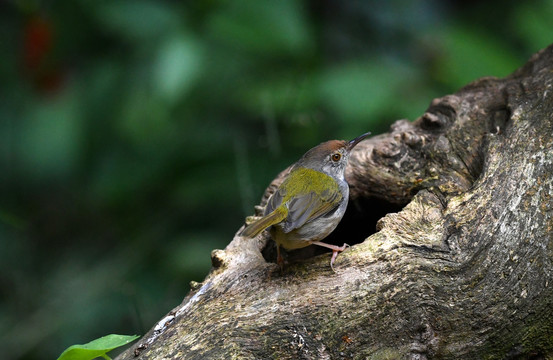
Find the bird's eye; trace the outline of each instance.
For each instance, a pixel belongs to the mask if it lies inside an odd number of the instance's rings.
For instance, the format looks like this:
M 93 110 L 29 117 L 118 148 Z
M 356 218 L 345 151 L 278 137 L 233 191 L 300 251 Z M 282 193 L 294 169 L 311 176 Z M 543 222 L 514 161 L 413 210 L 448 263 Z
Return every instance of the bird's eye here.
M 342 155 L 339 153 L 333 153 L 331 157 L 332 161 L 337 162 L 341 159 Z

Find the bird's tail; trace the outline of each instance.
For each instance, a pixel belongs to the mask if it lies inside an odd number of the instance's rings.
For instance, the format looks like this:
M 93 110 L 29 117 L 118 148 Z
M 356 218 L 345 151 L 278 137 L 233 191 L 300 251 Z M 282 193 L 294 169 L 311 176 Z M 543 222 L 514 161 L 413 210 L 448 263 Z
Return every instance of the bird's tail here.
M 269 227 L 278 223 L 282 221 L 286 218 L 287 214 L 287 210 L 283 207 L 279 207 L 269 214 L 254 222 L 247 226 L 240 234 L 240 236 L 252 238 L 256 236 L 264 230 Z

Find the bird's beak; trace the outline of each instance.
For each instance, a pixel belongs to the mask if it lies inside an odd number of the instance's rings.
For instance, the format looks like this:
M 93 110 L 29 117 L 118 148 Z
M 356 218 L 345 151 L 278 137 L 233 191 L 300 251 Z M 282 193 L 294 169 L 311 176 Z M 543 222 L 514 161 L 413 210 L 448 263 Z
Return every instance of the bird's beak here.
M 367 133 L 361 135 L 352 140 L 348 143 L 347 150 L 349 151 L 368 136 L 372 133 L 371 132 L 367 132 Z

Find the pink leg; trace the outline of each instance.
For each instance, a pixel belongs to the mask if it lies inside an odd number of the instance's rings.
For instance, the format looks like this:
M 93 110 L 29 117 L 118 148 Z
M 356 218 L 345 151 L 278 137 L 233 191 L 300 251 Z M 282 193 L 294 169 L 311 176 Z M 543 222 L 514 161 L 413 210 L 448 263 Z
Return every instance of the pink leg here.
M 317 245 L 331 249 L 333 252 L 331 259 L 330 265 L 332 270 L 334 271 L 333 264 L 335 260 L 337 257 L 338 253 L 343 251 L 349 246 L 348 244 L 344 244 L 340 247 L 338 246 L 325 243 L 324 242 L 314 241 L 315 242 L 311 242 L 311 244 Z

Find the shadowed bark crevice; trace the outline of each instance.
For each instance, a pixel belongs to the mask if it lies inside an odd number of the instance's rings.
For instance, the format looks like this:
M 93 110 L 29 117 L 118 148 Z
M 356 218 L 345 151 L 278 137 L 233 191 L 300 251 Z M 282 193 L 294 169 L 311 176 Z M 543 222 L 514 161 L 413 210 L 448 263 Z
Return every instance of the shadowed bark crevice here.
M 413 122 L 402 120 L 395 122 L 388 133 L 373 137 L 359 144 L 352 153 L 346 174 L 350 187 L 350 205 L 343 222 L 329 240 L 354 245 L 339 255 L 335 264 L 336 274 L 328 266 L 329 254 L 300 253 L 282 273 L 271 260 L 270 249 L 272 243 L 266 233 L 251 240 L 236 236 L 226 248 L 212 252 L 213 269 L 201 284 L 197 284 L 185 300 L 119 359 L 187 358 L 304 359 L 524 359 L 553 358 L 553 45 L 533 56 L 528 63 L 504 79 L 484 78 L 467 85 L 456 93 L 433 100 L 426 113 Z M 267 198 L 282 179 L 284 172 L 269 186 L 257 211 L 258 216 Z

